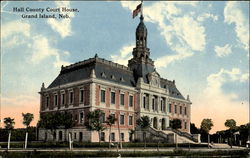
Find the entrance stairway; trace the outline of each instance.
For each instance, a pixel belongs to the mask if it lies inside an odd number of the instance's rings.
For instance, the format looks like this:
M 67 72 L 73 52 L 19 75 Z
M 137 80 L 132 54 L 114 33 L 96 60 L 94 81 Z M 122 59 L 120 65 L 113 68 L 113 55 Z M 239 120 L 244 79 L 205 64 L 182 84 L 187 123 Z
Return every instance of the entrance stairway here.
M 177 135 L 177 139 L 179 143 L 197 143 L 198 141 L 198 140 L 194 138 L 191 134 L 184 132 L 178 131 L 180 130 L 176 130 L 169 128 L 168 128 L 164 130 L 158 130 L 154 128 L 150 127 L 147 130 L 150 134 L 160 138 L 165 139 L 163 140 L 169 142 L 173 142 L 175 138 L 173 138 L 174 135 Z M 172 141 L 171 141 L 170 137 L 172 137 Z

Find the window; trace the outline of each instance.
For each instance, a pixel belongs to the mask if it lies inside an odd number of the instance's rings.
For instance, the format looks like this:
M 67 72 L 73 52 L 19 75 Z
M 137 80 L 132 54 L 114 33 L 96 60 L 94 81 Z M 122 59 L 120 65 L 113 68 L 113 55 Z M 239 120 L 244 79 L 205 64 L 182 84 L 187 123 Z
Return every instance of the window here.
M 124 114 L 121 114 L 120 117 L 120 124 L 123 125 L 124 125 L 124 116 L 125 118 Z
M 184 124 L 184 128 L 187 129 L 187 122 L 185 120 Z
M 161 100 L 161 103 L 160 110 L 163 111 L 163 100 Z
M 77 121 L 77 114 L 74 115 L 74 120 Z
M 83 123 L 84 121 L 84 113 L 82 111 L 80 114 L 80 123 Z
M 124 133 L 121 133 L 121 141 L 124 141 Z
M 111 133 L 111 141 L 115 141 L 115 133 Z
M 171 105 L 170 103 L 169 105 L 169 112 L 170 114 L 172 110 Z
M 84 101 L 84 90 L 82 89 L 80 89 L 80 103 L 83 103 Z
M 182 106 L 180 106 L 180 114 L 182 114 Z
M 61 104 L 64 105 L 65 103 L 65 94 L 63 94 L 65 93 L 61 94 Z
M 124 94 L 120 94 L 120 104 L 123 105 L 124 105 Z
M 175 113 L 177 113 L 177 105 L 173 106 L 175 107 Z
M 100 122 L 103 123 L 105 122 L 105 113 L 102 113 L 100 117 Z
M 162 112 L 166 112 L 165 99 L 166 98 L 162 98 L 161 101 L 161 110 Z
M 111 104 L 115 104 L 115 92 L 111 92 Z
M 54 105 L 57 106 L 58 104 L 58 95 L 56 93 L 54 96 Z
M 129 141 L 132 142 L 133 138 L 133 133 L 130 132 L 129 135 Z
M 77 139 L 77 133 L 74 133 L 74 139 Z
M 101 132 L 100 140 L 103 141 L 105 141 L 105 133 L 103 132 Z
M 143 106 L 145 110 L 146 108 L 146 96 L 144 96 L 143 99 Z
M 59 140 L 62 140 L 62 135 L 63 135 L 62 131 L 59 131 Z
M 73 96 L 73 92 L 72 90 L 69 94 L 69 99 L 70 97 L 69 102 L 71 104 L 73 104 L 73 100 L 74 94 Z
M 133 116 L 129 116 L 129 125 L 133 125 Z
M 184 107 L 184 113 L 186 116 L 187 112 L 187 107 Z
M 133 107 L 133 96 L 129 96 L 129 107 Z
M 105 90 L 101 90 L 101 102 L 105 103 Z
M 47 95 L 46 100 L 46 108 L 50 107 L 49 106 L 49 97 Z
M 155 110 L 155 98 L 152 98 L 152 110 Z

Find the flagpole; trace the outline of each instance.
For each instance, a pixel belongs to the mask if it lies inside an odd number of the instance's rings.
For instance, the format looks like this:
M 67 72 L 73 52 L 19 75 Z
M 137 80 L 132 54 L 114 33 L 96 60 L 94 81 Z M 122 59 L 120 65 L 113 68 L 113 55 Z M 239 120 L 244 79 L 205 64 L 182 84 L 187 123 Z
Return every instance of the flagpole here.
M 143 16 L 143 0 L 141 0 L 141 16 Z

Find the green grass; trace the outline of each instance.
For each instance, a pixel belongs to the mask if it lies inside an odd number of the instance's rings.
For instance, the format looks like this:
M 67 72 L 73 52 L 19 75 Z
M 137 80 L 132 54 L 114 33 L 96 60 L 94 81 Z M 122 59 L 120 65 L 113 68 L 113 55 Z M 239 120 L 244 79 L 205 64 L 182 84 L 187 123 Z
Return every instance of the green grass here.
M 64 148 L 62 147 L 68 148 L 68 142 L 28 142 L 28 148 Z M 74 148 L 106 148 L 108 147 L 108 143 L 107 142 L 99 144 L 99 143 L 81 142 L 74 142 L 73 144 Z M 137 143 L 125 142 L 127 143 L 122 143 L 124 148 L 129 148 L 144 147 L 144 143 Z M 202 147 L 206 148 L 208 146 L 205 144 L 178 144 L 179 147 L 188 148 L 189 146 L 192 148 L 198 148 Z M 16 143 L 11 143 L 11 148 L 23 148 L 24 144 L 24 142 L 20 142 Z M 175 147 L 175 144 L 160 143 L 159 146 L 160 147 Z M 153 147 L 155 148 L 159 145 L 156 143 L 147 143 L 146 147 Z M 0 146 L 3 148 L 7 148 L 7 143 L 0 143 Z
M 143 151 L 127 152 L 129 151 L 119 153 L 124 157 L 137 157 L 158 156 L 184 156 L 188 157 L 193 156 L 208 156 L 206 157 L 215 156 L 230 156 L 247 157 L 249 150 L 230 150 L 226 151 L 226 150 L 221 151 L 200 152 L 192 152 L 181 150 L 174 150 L 173 152 L 169 151 L 158 151 L 160 152 L 154 151 Z M 69 151 L 57 152 L 42 152 L 35 151 L 31 152 L 4 152 L 0 153 L 1 156 L 6 157 L 13 157 L 17 158 L 26 157 L 41 158 L 39 157 L 55 158 L 82 157 L 117 157 L 118 153 L 116 152 L 105 151 L 93 152 L 86 151 L 76 152 Z

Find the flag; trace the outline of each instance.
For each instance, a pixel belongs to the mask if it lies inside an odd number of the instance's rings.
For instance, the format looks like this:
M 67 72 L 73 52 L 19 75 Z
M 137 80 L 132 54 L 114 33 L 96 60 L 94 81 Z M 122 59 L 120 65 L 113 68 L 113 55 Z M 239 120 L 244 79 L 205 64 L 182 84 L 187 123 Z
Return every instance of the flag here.
M 139 4 L 133 12 L 133 18 L 134 18 L 139 14 L 137 13 L 141 12 L 142 3 L 140 4 Z

